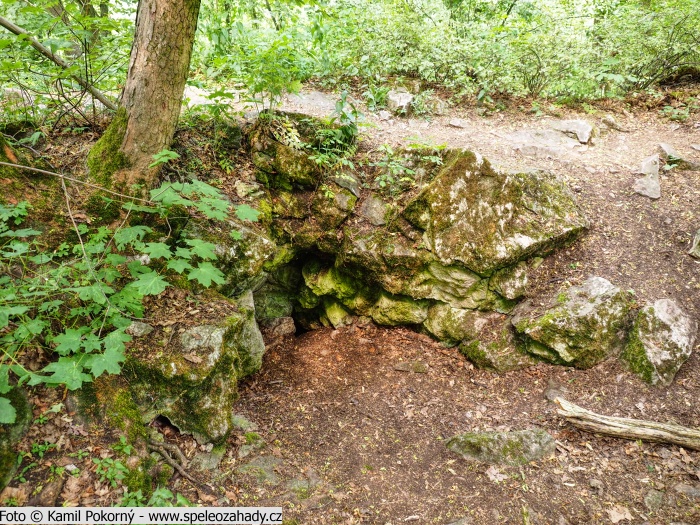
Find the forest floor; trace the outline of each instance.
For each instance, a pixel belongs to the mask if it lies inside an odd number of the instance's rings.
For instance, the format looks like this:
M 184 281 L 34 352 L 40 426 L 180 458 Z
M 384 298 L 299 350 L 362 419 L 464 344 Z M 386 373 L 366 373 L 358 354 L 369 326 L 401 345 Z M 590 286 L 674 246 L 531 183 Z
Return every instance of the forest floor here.
M 197 485 L 176 474 L 168 488 L 202 505 L 282 506 L 286 524 L 397 524 L 401 523 L 462 524 L 700 524 L 700 453 L 673 446 L 611 439 L 576 430 L 562 420 L 544 394 L 552 387 L 583 407 L 605 414 L 700 426 L 700 354 L 696 351 L 683 366 L 670 387 L 649 387 L 613 359 L 585 371 L 543 364 L 500 375 L 474 368 L 456 349 L 448 349 L 408 329 L 356 325 L 304 333 L 268 347 L 262 370 L 241 385 L 236 411 L 242 423 L 216 470 L 189 470 Z M 475 108 L 451 108 L 447 114 L 430 118 L 381 118 L 362 107 L 368 127 L 363 128 L 362 149 L 371 150 L 386 142 L 394 147 L 420 141 L 476 150 L 502 170 L 546 169 L 557 174 L 573 189 L 592 226 L 578 242 L 546 259 L 531 277 L 529 295 L 535 297 L 598 275 L 635 294 L 639 306 L 666 297 L 676 300 L 690 315 L 700 319 L 700 262 L 687 255 L 694 232 L 700 228 L 700 171 L 661 170 L 661 198 L 654 201 L 631 190 L 642 161 L 668 142 L 687 160 L 700 162 L 700 120 L 696 114 L 683 123 L 670 121 L 656 110 L 624 109 L 619 105 L 581 113 L 559 108 L 531 111 L 513 107 L 483 115 Z M 88 426 L 72 414 L 45 412 L 60 399 L 61 392 L 34 391 L 36 421 L 22 444 L 27 454 L 7 495 L 17 504 L 116 505 L 124 491 L 96 475 L 94 458 L 120 458 L 112 446 L 119 434 Z M 516 430 L 540 427 L 557 439 L 555 455 L 519 468 L 469 463 L 446 449 L 445 440 L 463 431 Z M 548 128 L 551 120 L 584 119 L 601 130 L 593 143 L 555 150 L 521 148 L 511 134 L 518 131 Z M 309 92 L 286 100 L 285 109 L 320 115 L 331 114 L 334 97 Z M 190 458 L 202 448 L 167 425 L 160 430 Z M 619 130 L 606 126 L 602 120 L 612 114 Z M 57 468 L 81 469 L 74 477 Z

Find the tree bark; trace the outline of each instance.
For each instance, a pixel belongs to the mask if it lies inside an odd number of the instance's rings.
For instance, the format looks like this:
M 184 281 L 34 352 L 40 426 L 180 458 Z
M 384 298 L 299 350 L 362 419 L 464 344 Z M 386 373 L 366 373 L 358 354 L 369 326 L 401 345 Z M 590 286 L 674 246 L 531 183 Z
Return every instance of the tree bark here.
M 180 111 L 182 98 L 188 73 L 201 0 L 140 0 L 137 10 L 135 33 L 126 83 L 122 94 L 119 113 L 103 136 L 91 151 L 88 166 L 103 183 L 114 175 L 113 182 L 128 186 L 136 182 L 151 187 L 155 182 L 158 170 L 148 169 L 153 155 L 169 147 L 173 139 Z M 117 174 L 105 172 L 104 166 L 109 166 L 110 172 L 119 167 Z

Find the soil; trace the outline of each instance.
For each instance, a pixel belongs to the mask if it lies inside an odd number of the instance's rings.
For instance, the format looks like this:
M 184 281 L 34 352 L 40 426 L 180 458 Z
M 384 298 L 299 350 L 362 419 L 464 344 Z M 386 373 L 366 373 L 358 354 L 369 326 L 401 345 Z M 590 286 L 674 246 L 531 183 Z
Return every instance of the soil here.
M 649 387 L 613 358 L 587 371 L 544 364 L 500 375 L 474 368 L 462 355 L 406 328 L 380 328 L 370 324 L 318 330 L 269 344 L 262 370 L 241 385 L 236 413 L 251 422 L 234 433 L 217 470 L 188 469 L 196 484 L 176 473 L 167 487 L 201 505 L 282 506 L 286 524 L 394 524 L 402 523 L 463 524 L 700 524 L 700 453 L 675 446 L 613 439 L 577 430 L 558 416 L 545 394 L 554 390 L 585 408 L 604 414 L 700 426 L 700 357 L 696 349 L 669 388 Z M 476 150 L 502 170 L 551 170 L 569 183 L 591 223 L 589 232 L 572 246 L 549 257 L 531 277 L 529 296 L 552 293 L 596 275 L 635 292 L 639 306 L 663 297 L 675 299 L 689 315 L 700 318 L 700 262 L 686 254 L 700 225 L 700 172 L 672 169 L 661 174 L 661 198 L 654 201 L 631 191 L 642 159 L 657 152 L 660 141 L 670 143 L 688 160 L 700 163 L 700 121 L 696 115 L 681 123 L 670 121 L 656 110 L 624 109 L 620 106 L 577 112 L 552 107 L 543 114 L 512 108 L 483 114 L 483 108 L 453 108 L 443 116 L 383 119 L 362 107 L 370 126 L 363 130 L 363 148 L 369 152 L 385 142 L 398 147 L 418 140 Z M 24 456 L 17 476 L 3 494 L 15 504 L 113 505 L 121 500 L 125 488 L 97 475 L 95 458 L 113 458 L 128 464 L 134 460 L 114 448 L 120 433 L 82 420 L 67 408 L 55 413 L 46 410 L 63 399 L 60 390 L 32 390 L 36 421 L 21 446 Z M 446 449 L 445 441 L 465 431 L 517 430 L 536 427 L 544 429 L 556 439 L 555 455 L 522 467 L 496 466 L 468 462 Z M 583 118 L 601 130 L 594 143 L 551 155 L 525 155 L 515 149 L 509 132 L 547 127 L 550 120 Z M 288 99 L 285 108 L 320 115 L 332 111 L 332 98 L 315 94 Z M 163 421 L 156 424 L 169 443 L 177 444 L 189 460 L 207 450 Z M 611 113 L 622 131 L 605 127 L 603 117 Z M 56 469 L 69 464 L 81 470 L 74 476 Z M 449 124 L 456 116 L 463 120 L 459 129 Z M 58 492 L 46 482 L 52 479 L 62 485 Z M 40 452 L 43 443 L 56 445 Z

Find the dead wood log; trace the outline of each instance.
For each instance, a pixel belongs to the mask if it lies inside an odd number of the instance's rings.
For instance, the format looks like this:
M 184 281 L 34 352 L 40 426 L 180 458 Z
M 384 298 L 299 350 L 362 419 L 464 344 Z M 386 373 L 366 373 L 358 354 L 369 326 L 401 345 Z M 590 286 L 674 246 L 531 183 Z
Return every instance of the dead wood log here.
M 597 433 L 626 439 L 668 443 L 678 445 L 687 449 L 700 450 L 700 430 L 694 429 L 671 423 L 662 423 L 651 421 L 600 415 L 576 405 L 559 396 L 552 400 L 559 407 L 557 411 L 559 415 L 564 417 L 571 424 L 581 429 Z

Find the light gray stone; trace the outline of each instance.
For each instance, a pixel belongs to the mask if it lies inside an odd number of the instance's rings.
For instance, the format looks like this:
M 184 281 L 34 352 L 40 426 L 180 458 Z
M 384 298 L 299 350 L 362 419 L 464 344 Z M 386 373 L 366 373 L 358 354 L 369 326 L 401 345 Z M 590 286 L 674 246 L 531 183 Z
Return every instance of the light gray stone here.
M 633 190 L 637 193 L 641 195 L 655 200 L 661 198 L 661 192 L 660 183 L 658 175 L 647 175 L 647 176 L 637 179 L 633 186 Z
M 134 321 L 130 326 L 125 329 L 126 333 L 135 337 L 142 337 L 147 335 L 151 333 L 154 328 L 149 324 L 138 321 Z
M 544 130 L 522 130 L 511 133 L 506 136 L 514 145 L 514 149 L 527 156 L 533 156 L 539 158 L 559 158 L 566 155 L 576 148 L 581 146 L 579 141 L 568 136 L 562 132 L 551 129 Z
M 648 157 L 642 161 L 639 173 L 649 176 L 653 176 L 658 178 L 660 167 L 660 160 L 659 155 L 655 154 Z
M 602 277 L 592 277 L 579 286 L 575 286 L 544 300 L 544 306 L 535 305 L 532 301 L 525 301 L 515 308 L 512 324 L 525 340 L 527 351 L 542 359 L 555 363 L 564 364 L 581 368 L 589 368 L 615 354 L 622 349 L 630 308 L 630 303 L 626 293 Z
M 659 509 L 663 506 L 664 498 L 664 493 L 655 489 L 651 489 L 645 496 L 644 503 L 648 510 L 655 511 Z
M 452 118 L 449 122 L 449 126 L 462 129 L 467 128 L 469 127 L 469 123 L 465 120 L 460 118 Z
M 593 131 L 593 126 L 587 122 L 582 120 L 565 120 L 563 121 L 556 121 L 551 124 L 551 127 L 556 130 L 575 137 L 582 144 L 586 144 L 590 141 Z
M 533 429 L 509 432 L 475 432 L 458 435 L 449 440 L 447 444 L 448 449 L 469 460 L 493 464 L 503 464 L 516 466 L 542 459 L 554 453 L 556 445 L 554 440 L 546 431 L 539 429 Z
M 629 337 L 629 343 L 621 356 L 637 374 L 652 385 L 670 385 L 680 367 L 690 356 L 694 347 L 698 329 L 698 323 L 683 312 L 673 300 L 661 299 L 652 304 L 641 309 Z
M 390 206 L 380 198 L 374 195 L 370 195 L 367 199 L 364 200 L 360 207 L 359 214 L 369 220 L 369 222 L 375 226 L 381 226 L 386 224 L 387 220 L 387 215 L 390 210 Z
M 695 258 L 700 259 L 700 229 L 698 229 L 696 233 L 692 242 L 691 248 L 688 253 Z
M 387 95 L 387 108 L 395 114 L 404 115 L 409 113 L 411 104 L 415 96 L 406 91 L 396 89 L 398 90 L 390 90 Z

